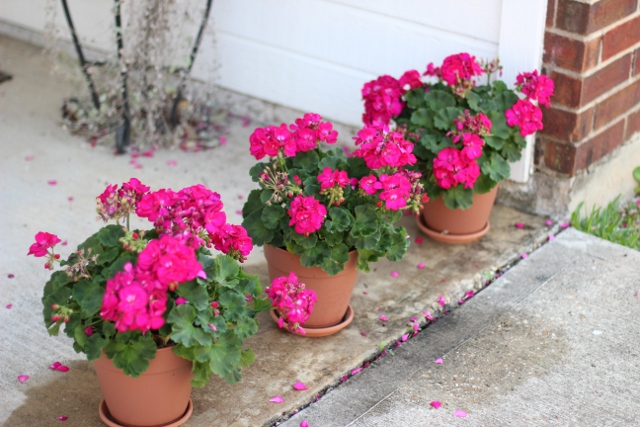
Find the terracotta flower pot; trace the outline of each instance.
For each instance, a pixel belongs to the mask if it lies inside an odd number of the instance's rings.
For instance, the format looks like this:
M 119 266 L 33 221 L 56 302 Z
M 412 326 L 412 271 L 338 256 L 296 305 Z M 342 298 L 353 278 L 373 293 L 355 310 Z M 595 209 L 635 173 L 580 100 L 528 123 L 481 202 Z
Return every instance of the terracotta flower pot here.
M 478 239 L 489 231 L 489 218 L 497 193 L 497 185 L 490 192 L 483 194 L 473 194 L 473 205 L 467 209 L 449 209 L 445 204 L 442 197 L 430 201 L 424 205 L 422 216 L 418 218 L 418 225 L 423 232 L 435 240 L 450 243 L 466 243 Z
M 191 370 L 192 366 L 191 362 L 175 355 L 170 347 L 157 350 L 156 357 L 150 361 L 150 366 L 140 377 L 134 378 L 127 376 L 108 359 L 104 353 L 98 360 L 94 361 L 94 366 L 104 398 L 100 405 L 99 411 L 102 421 L 109 426 L 145 426 L 177 426 L 183 424 L 191 415 L 193 409 L 190 397 L 192 387 L 190 383 L 192 376 Z
M 268 266 L 270 280 L 282 276 L 288 276 L 291 271 L 295 273 L 301 282 L 305 283 L 307 289 L 315 291 L 317 295 L 317 300 L 310 318 L 302 325 L 305 330 L 327 328 L 343 323 L 349 307 L 349 303 L 357 278 L 357 251 L 350 252 L 350 258 L 343 271 L 334 276 L 330 276 L 319 267 L 308 268 L 300 265 L 300 256 L 266 244 L 264 250 Z M 341 328 L 332 332 L 337 332 Z

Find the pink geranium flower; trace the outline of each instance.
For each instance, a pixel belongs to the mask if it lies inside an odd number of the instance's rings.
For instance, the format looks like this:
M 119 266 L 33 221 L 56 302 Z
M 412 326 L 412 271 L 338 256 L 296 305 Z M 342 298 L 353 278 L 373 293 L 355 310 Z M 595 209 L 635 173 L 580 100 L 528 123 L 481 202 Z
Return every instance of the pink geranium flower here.
M 312 196 L 300 196 L 295 197 L 291 203 L 291 207 L 287 212 L 291 219 L 289 223 L 290 226 L 295 226 L 295 230 L 297 233 L 307 235 L 320 229 L 324 221 L 327 214 L 326 208 L 317 200 Z
M 463 80 L 468 80 L 475 76 L 482 75 L 483 70 L 475 60 L 475 56 L 471 56 L 467 53 L 459 53 L 461 54 L 452 55 L 445 58 L 440 69 L 442 79 L 449 85 L 452 86 L 458 85 Z
M 36 257 L 42 257 L 48 255 L 48 249 L 53 247 L 62 241 L 56 235 L 46 232 L 38 232 L 35 237 L 36 242 L 29 247 L 28 255 L 33 255 Z
M 542 113 L 540 109 L 529 101 L 523 100 L 518 100 L 511 108 L 504 111 L 508 126 L 520 126 L 520 133 L 523 137 L 534 133 L 538 130 L 543 130 L 542 117 Z

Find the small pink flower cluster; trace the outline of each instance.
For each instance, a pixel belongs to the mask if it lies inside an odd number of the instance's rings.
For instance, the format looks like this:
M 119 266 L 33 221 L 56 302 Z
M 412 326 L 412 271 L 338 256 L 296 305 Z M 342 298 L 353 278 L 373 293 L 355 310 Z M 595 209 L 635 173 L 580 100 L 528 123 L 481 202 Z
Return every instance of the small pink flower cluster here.
M 144 185 L 137 178 L 132 178 L 127 182 L 122 184 L 120 188 L 116 185 L 109 185 L 102 194 L 97 197 L 97 211 L 100 217 L 106 222 L 111 219 L 118 220 L 127 216 L 131 213 L 135 211 L 136 204 L 140 201 L 144 194 L 149 191 L 149 187 Z
M 474 154 L 475 147 L 466 147 L 461 150 L 451 147 L 441 150 L 433 161 L 433 170 L 434 176 L 438 185 L 445 190 L 456 186 L 459 184 L 463 184 L 465 188 L 473 188 L 475 182 L 480 175 L 480 169 L 475 159 L 468 157 L 470 153 Z M 475 137 L 469 139 L 475 141 L 482 141 L 476 134 L 463 134 L 463 145 L 465 140 L 464 137 L 468 135 Z
M 519 100 L 509 109 L 504 112 L 509 126 L 519 126 L 521 136 L 526 136 L 543 129 L 541 109 L 532 102 L 536 101 L 548 108 L 550 107 L 550 98 L 554 92 L 554 84 L 552 79 L 544 75 L 539 75 L 537 69 L 530 73 L 521 73 L 517 76 L 516 85 L 527 98 L 524 100 Z
M 489 136 L 492 128 L 492 123 L 487 116 L 480 112 L 474 116 L 471 116 L 469 110 L 465 110 L 464 114 L 453 120 L 452 122 L 456 128 L 456 132 L 450 132 L 446 135 L 449 136 L 454 135 L 453 140 L 454 144 L 458 142 L 460 138 L 460 134 L 467 133 L 473 133 L 481 136 L 482 137 Z
M 540 75 L 537 70 L 530 73 L 526 72 L 520 73 L 517 77 L 516 84 L 520 89 L 523 94 L 527 96 L 526 100 L 537 100 L 540 105 L 544 105 L 546 108 L 550 107 L 550 99 L 554 92 L 554 83 L 552 79 L 545 75 Z
M 316 147 L 318 142 L 320 141 L 332 144 L 337 141 L 337 133 L 330 122 L 322 122 L 322 116 L 312 113 L 308 113 L 303 116 L 305 117 L 297 119 L 289 128 L 285 123 L 278 126 L 268 126 L 264 128 L 257 128 L 250 137 L 250 152 L 258 161 L 267 156 L 271 157 L 284 156 L 293 156 L 299 152 L 306 152 Z
M 440 77 L 450 86 L 456 86 L 461 85 L 463 81 L 469 81 L 472 77 L 482 75 L 483 71 L 479 64 L 476 62 L 475 57 L 470 55 L 467 53 L 459 53 L 445 58 L 440 69 Z
M 197 248 L 202 245 L 210 246 L 214 245 L 216 249 L 243 262 L 252 249 L 252 241 L 243 227 L 226 223 L 226 217 L 219 194 L 211 191 L 199 183 L 176 192 L 170 189 L 163 189 L 145 194 L 138 203 L 136 209 L 137 216 L 151 220 L 160 235 L 169 234 L 184 239 L 191 245 Z
M 374 174 L 361 178 L 359 182 L 360 189 L 367 195 L 373 195 L 380 191 L 378 196 L 384 203 L 386 208 L 395 211 L 410 206 L 418 206 L 423 200 L 420 195 L 422 188 L 419 182 L 421 174 L 403 169 L 404 165 L 414 165 L 417 159 L 413 153 L 413 144 L 405 139 L 401 132 L 390 132 L 386 124 L 377 122 L 372 125 L 366 125 L 354 138 L 355 144 L 360 147 L 353 152 L 353 156 L 362 158 L 370 169 L 375 170 L 384 169 L 387 173 L 383 173 L 378 176 Z
M 419 72 L 415 70 L 411 70 L 404 73 L 399 80 L 388 75 L 384 75 L 373 81 L 366 83 L 363 87 L 361 92 L 365 103 L 365 112 L 363 115 L 363 121 L 365 125 L 370 125 L 377 121 L 385 123 L 389 123 L 391 119 L 400 114 L 405 105 L 401 98 L 409 90 L 422 86 L 422 83 Z
M 346 171 L 334 170 L 327 166 L 318 176 L 317 178 L 321 185 L 320 186 L 321 190 L 319 195 L 328 196 L 329 198 L 329 206 L 334 205 L 338 206 L 344 202 L 344 190 L 349 184 L 353 188 L 357 187 L 358 181 L 356 178 L 349 178 Z
M 306 236 L 320 229 L 324 221 L 327 214 L 327 208 L 312 196 L 306 196 L 298 195 L 292 200 L 290 208 L 286 211 L 290 218 L 289 226 L 295 226 L 295 232 Z
M 524 137 L 543 129 L 541 109 L 529 101 L 519 99 L 513 106 L 505 111 L 505 115 L 508 125 L 512 127 L 516 125 L 520 127 L 520 134 Z
M 163 314 L 166 310 L 166 305 L 168 298 L 168 291 L 174 291 L 180 284 L 198 277 L 207 278 L 201 265 L 197 260 L 193 248 L 189 247 L 184 240 L 168 235 L 164 235 L 159 239 L 151 240 L 145 249 L 139 254 L 137 263 L 135 267 L 130 263 L 125 264 L 124 271 L 119 272 L 112 278 L 107 281 L 100 314 L 103 319 L 114 322 L 116 329 L 120 332 L 139 330 L 145 332 L 151 329 L 155 330 L 163 326 L 165 322 Z
M 56 235 L 46 232 L 38 232 L 35 237 L 36 242 L 31 245 L 27 255 L 32 255 L 35 257 L 47 257 L 47 261 L 45 264 L 45 268 L 51 270 L 53 269 L 53 263 L 60 258 L 60 254 L 55 254 L 52 248 L 62 241 Z M 49 249 L 52 249 L 50 252 Z
M 268 296 L 273 300 L 272 305 L 278 313 L 279 318 L 278 323 L 278 327 L 283 328 L 286 321 L 289 330 L 294 333 L 306 334 L 302 326 L 309 318 L 312 313 L 314 305 L 317 299 L 316 293 L 312 290 L 307 290 L 304 283 L 300 283 L 294 272 L 291 272 L 288 277 L 284 276 L 278 277 L 273 280 L 271 286 L 265 290 Z

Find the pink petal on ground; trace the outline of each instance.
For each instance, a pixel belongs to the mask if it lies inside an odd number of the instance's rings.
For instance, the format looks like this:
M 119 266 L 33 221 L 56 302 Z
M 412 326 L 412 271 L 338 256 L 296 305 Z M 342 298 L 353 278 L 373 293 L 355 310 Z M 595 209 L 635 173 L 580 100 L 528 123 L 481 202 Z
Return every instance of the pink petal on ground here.
M 387 316 L 383 315 L 382 315 L 378 318 L 383 322 L 389 321 L 388 320 Z
M 74 198 L 73 196 L 69 196 L 68 199 L 69 202 L 71 202 L 75 199 Z
M 475 294 L 473 290 L 469 290 L 471 291 L 467 291 L 464 296 L 465 296 L 466 299 L 472 298 L 474 295 Z
M 362 371 L 363 368 L 361 367 L 354 369 L 351 371 L 351 375 L 355 375 Z
M 418 244 L 422 244 L 423 242 L 423 238 L 421 237 L 416 237 L 415 239 L 415 243 Z
M 468 413 L 462 410 L 456 410 L 453 415 L 455 417 L 466 418 Z
M 33 160 L 35 156 L 31 155 L 27 155 L 29 156 L 25 156 L 25 160 L 27 161 L 31 161 Z
M 243 123 L 242 124 L 243 127 L 248 127 L 250 125 L 251 121 L 250 117 L 246 116 L 242 116 L 241 119 Z
M 140 164 L 137 164 L 133 167 L 136 169 L 141 169 L 144 167 Z
M 305 420 L 304 420 L 300 423 L 300 427 L 309 427 L 309 423 Z
M 528 256 L 529 255 L 525 253 L 524 252 L 521 256 L 522 259 L 526 259 Z
M 363 295 L 368 295 L 368 292 L 367 291 L 363 291 Z
M 442 294 L 438 296 L 436 300 L 439 304 L 439 305 L 444 307 L 446 303 L 444 296 Z
M 236 210 L 236 214 L 241 215 L 242 215 L 242 210 Z
M 375 310 L 378 311 L 382 311 L 382 308 L 380 307 L 375 307 Z
M 227 143 L 227 138 L 225 136 L 221 136 L 220 139 L 220 144 L 221 146 L 225 146 Z
M 11 309 L 12 308 L 12 304 L 7 304 L 6 307 L 7 309 Z
M 299 381 L 293 385 L 293 388 L 296 390 L 307 390 L 308 388 L 305 384 Z
M 417 268 L 419 269 L 423 269 L 425 268 L 425 264 L 423 263 L 419 263 L 418 265 L 417 263 Z
M 551 241 L 555 239 L 555 236 L 552 234 L 551 233 L 548 237 L 548 241 Z
M 390 274 L 390 276 L 396 278 L 394 277 L 399 277 L 399 273 L 396 271 L 392 271 Z
M 366 337 L 368 337 L 368 334 L 365 332 L 360 332 L 361 336 Z
M 524 227 L 524 224 L 522 223 L 517 222 L 514 224 L 516 228 L 521 229 L 525 228 Z
M 546 226 L 551 226 L 555 223 L 554 222 L 550 220 L 546 220 L 545 223 Z
M 56 370 L 62 372 L 67 372 L 69 371 L 69 367 L 64 365 L 59 366 Z
M 17 377 L 20 383 L 24 383 L 26 381 L 30 378 L 28 375 L 20 375 Z
M 268 400 L 271 402 L 276 403 L 283 403 L 284 401 L 284 399 L 280 396 L 278 395 Z
M 344 376 L 341 378 L 341 382 L 346 382 L 344 381 L 348 380 L 349 377 L 348 376 Z
M 52 186 L 58 185 L 57 184 L 57 180 L 49 180 L 47 183 Z
M 442 358 L 438 358 L 436 359 L 435 359 L 433 363 L 438 364 L 443 364 L 443 360 Z
M 409 336 L 408 334 L 404 334 L 401 338 L 402 342 L 406 342 L 407 341 Z
M 152 148 L 140 154 L 144 157 L 153 157 L 155 150 L 156 149 Z
M 68 241 L 66 240 L 65 240 L 62 242 L 61 243 L 62 246 L 66 246 L 68 245 Z
M 442 405 L 443 404 L 439 401 L 432 401 L 430 404 L 430 406 L 434 407 L 435 409 L 439 409 Z
M 15 277 L 15 275 L 11 273 L 6 276 L 10 279 L 11 279 Z
M 426 311 L 422 312 L 424 313 L 426 320 L 431 321 L 435 320 L 434 319 L 430 312 L 431 311 Z
M 568 228 L 571 224 L 568 222 L 564 222 L 566 223 L 563 223 L 559 226 L 563 229 L 564 229 Z
M 49 368 L 53 370 L 59 369 L 57 368 L 61 366 L 61 363 L 58 361 L 54 362 L 52 365 L 51 364 Z
M 177 161 L 175 160 L 169 160 L 168 162 L 167 160 L 167 165 L 170 166 L 177 166 Z
M 68 420 L 68 417 L 63 415 L 61 417 L 60 415 L 57 419 L 61 421 L 65 421 Z

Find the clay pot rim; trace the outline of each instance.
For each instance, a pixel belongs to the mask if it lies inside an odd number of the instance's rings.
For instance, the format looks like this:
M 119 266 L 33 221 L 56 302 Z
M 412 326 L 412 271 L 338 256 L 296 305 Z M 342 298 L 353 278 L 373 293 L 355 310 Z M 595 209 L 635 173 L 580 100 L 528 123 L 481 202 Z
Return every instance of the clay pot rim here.
M 424 221 L 423 216 L 421 215 L 416 217 L 416 222 L 419 229 L 426 235 L 434 240 L 445 243 L 454 244 L 462 244 L 471 242 L 478 239 L 486 234 L 490 229 L 490 222 L 488 221 L 484 228 L 477 232 L 468 234 L 444 234 L 438 231 L 429 228 Z
M 107 426 L 112 427 L 126 427 L 126 426 L 117 422 L 112 418 L 107 406 L 105 399 L 102 399 L 99 404 L 99 415 L 101 419 Z M 193 403 L 191 398 L 190 398 L 186 409 L 184 414 L 178 419 L 167 424 L 163 424 L 162 426 L 155 426 L 158 427 L 177 427 L 183 424 L 191 417 L 193 410 Z
M 348 326 L 352 321 L 354 317 L 354 312 L 353 307 L 349 304 L 346 312 L 341 322 L 335 325 L 327 327 L 316 328 L 304 327 L 306 334 L 294 333 L 284 328 L 287 332 L 295 335 L 312 338 L 322 337 L 335 334 Z M 278 324 L 278 317 L 276 314 L 275 309 L 271 309 L 269 313 L 272 319 Z M 285 321 L 285 327 L 287 324 Z

